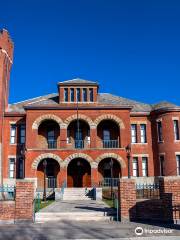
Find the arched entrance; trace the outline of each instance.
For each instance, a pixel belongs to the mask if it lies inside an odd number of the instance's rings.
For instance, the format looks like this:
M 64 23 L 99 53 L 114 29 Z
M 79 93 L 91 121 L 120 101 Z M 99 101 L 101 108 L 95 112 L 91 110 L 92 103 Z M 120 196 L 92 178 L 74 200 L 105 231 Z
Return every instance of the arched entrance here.
M 85 159 L 81 158 L 75 158 L 77 159 L 73 159 L 68 165 L 67 172 L 67 186 L 70 187 L 91 187 L 91 167 L 89 163 Z
M 38 188 L 44 188 L 44 172 L 45 170 L 46 181 L 46 187 L 49 188 L 57 188 L 58 186 L 58 179 L 60 172 L 60 167 L 59 163 L 55 160 L 51 158 L 48 158 L 44 159 L 38 164 L 37 171 L 37 184 Z M 44 164 L 43 163 L 46 159 L 47 164 L 46 168 L 46 172 L 44 166 Z
M 98 166 L 99 179 L 102 181 L 102 180 L 110 178 L 120 178 L 121 176 L 121 167 L 119 163 L 116 159 L 110 158 L 106 158 L 102 160 L 101 160 Z

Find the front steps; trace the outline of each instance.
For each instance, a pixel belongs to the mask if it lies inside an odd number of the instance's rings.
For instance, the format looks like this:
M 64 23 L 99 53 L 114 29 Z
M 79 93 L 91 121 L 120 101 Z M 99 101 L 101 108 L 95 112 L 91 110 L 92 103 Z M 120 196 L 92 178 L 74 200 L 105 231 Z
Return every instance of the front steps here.
M 56 201 L 48 206 L 42 209 L 38 212 L 35 215 L 35 222 L 40 223 L 51 222 L 72 221 L 111 221 L 116 219 L 116 210 L 113 209 L 108 206 L 102 201 L 86 200 L 87 201 L 81 200 L 72 200 L 74 201 L 66 200 L 68 201 L 62 200 L 64 201 Z
M 69 200 L 71 201 L 76 200 L 74 201 L 79 200 L 89 200 L 93 198 L 93 189 L 91 188 L 65 188 L 64 191 L 64 193 L 62 197 L 62 200 L 68 201 Z
M 36 213 L 36 217 L 35 219 L 36 223 L 56 222 L 63 221 L 113 221 L 115 217 L 115 215 L 113 211 L 111 212 L 72 212 L 61 212 L 56 213 L 46 212 L 40 212 Z

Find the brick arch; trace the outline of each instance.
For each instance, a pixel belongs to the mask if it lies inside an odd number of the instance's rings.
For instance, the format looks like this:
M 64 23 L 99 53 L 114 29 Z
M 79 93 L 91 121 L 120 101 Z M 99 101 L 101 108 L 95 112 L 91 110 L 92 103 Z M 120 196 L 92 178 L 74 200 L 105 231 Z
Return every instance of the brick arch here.
M 61 158 L 59 156 L 52 153 L 44 153 L 46 154 L 42 154 L 37 157 L 33 162 L 32 165 L 32 169 L 38 170 L 37 169 L 37 168 L 39 164 L 43 159 L 50 158 L 56 160 L 59 164 L 61 169 L 62 165 L 62 161 L 63 162 Z
M 121 119 L 115 115 L 111 114 L 104 114 L 100 116 L 95 119 L 94 123 L 96 127 L 97 127 L 100 122 L 104 120 L 112 120 L 117 123 L 120 128 L 120 129 L 124 129 L 125 127 L 124 122 L 121 120 L 123 119 Z
M 123 158 L 117 154 L 113 153 L 105 153 L 96 158 L 95 162 L 98 164 L 100 163 L 100 161 L 106 158 L 112 158 L 118 161 L 119 162 L 121 167 L 124 168 L 126 167 L 126 164 Z
M 44 115 L 43 115 L 37 118 L 34 122 L 32 126 L 32 129 L 38 129 L 38 128 L 43 121 L 48 120 L 53 120 L 58 123 L 60 127 L 61 127 L 61 126 L 63 123 L 63 121 L 57 116 L 53 114 L 46 114 Z
M 93 160 L 89 155 L 82 153 L 76 153 L 69 155 L 63 162 L 63 166 L 66 167 L 68 167 L 68 165 L 71 161 L 72 160 L 76 158 L 80 158 L 85 159 L 89 163 L 92 168 L 93 164 Z
M 88 124 L 90 128 L 94 128 L 95 127 L 93 122 L 91 118 L 83 114 L 79 114 L 78 117 L 80 120 L 84 120 L 87 124 L 88 122 Z M 68 126 L 72 121 L 77 119 L 77 114 L 73 114 L 75 115 L 72 115 L 65 119 L 64 124 L 64 126 L 65 124 L 67 129 Z

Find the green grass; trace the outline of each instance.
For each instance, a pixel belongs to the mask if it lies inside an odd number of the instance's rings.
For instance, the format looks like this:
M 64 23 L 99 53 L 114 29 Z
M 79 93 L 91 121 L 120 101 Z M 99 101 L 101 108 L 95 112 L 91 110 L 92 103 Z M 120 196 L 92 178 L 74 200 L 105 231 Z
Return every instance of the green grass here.
M 111 199 L 103 199 L 103 200 L 109 207 L 114 208 L 114 201 Z
M 38 202 L 38 200 L 36 200 L 36 211 L 34 212 L 37 212 L 42 209 L 48 206 L 54 202 L 56 200 L 48 200 L 45 202 L 44 203 L 41 199 L 40 201 L 40 205 Z

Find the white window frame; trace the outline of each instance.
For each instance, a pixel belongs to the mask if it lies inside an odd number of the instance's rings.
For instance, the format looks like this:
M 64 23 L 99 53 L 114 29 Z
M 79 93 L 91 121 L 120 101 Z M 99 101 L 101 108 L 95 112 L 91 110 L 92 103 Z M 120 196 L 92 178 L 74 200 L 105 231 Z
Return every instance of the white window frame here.
M 16 128 L 16 124 L 11 124 L 10 127 L 10 144 L 16 144 L 16 135 L 17 129 Z
M 142 177 L 148 177 L 148 157 L 142 157 Z
M 137 124 L 131 124 L 131 142 L 133 143 L 137 143 Z M 134 126 L 134 130 L 133 128 Z
M 8 173 L 9 177 L 9 178 L 14 179 L 15 177 L 15 170 L 16 158 L 14 157 L 9 157 L 9 175 Z
M 139 168 L 138 161 L 138 157 L 133 157 L 132 164 L 133 177 L 139 177 Z
M 140 124 L 140 133 L 141 143 L 147 143 L 147 128 L 146 124 Z

